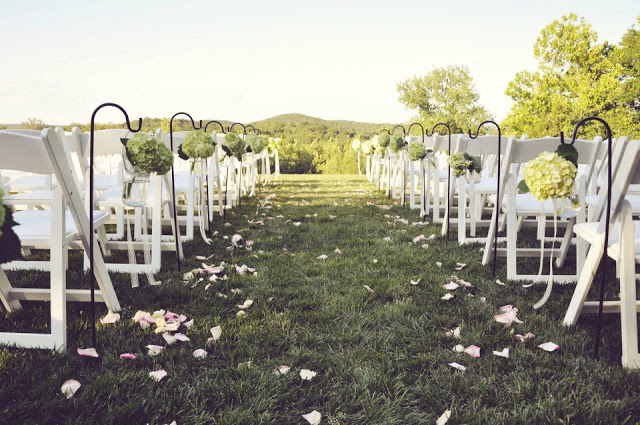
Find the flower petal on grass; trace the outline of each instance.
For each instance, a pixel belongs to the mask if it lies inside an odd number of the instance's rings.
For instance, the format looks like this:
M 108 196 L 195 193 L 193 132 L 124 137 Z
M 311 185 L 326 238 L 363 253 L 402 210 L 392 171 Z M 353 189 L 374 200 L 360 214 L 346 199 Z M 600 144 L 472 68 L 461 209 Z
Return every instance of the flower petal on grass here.
M 176 338 L 168 332 L 164 332 L 162 335 L 163 338 L 169 346 L 177 342 L 179 340 Z
M 414 286 L 418 285 L 421 279 L 420 277 L 419 279 L 415 280 L 410 280 L 410 285 Z
M 458 270 L 459 271 L 464 269 L 464 267 L 465 269 L 467 265 L 468 264 L 464 263 L 457 262 L 456 265 L 457 265 L 456 270 Z
M 213 340 L 216 341 L 221 337 L 222 331 L 221 327 L 219 326 L 215 326 L 210 329 L 210 331 L 212 335 Z
M 315 257 L 318 259 L 323 260 L 327 260 L 329 257 L 327 255 L 323 254 L 322 255 Z
M 498 279 L 496 280 L 496 284 L 503 286 L 507 285 Z
M 338 248 L 337 248 L 333 251 L 335 252 L 333 253 L 342 254 L 342 251 Z
M 450 294 L 452 293 L 448 293 L 446 294 L 442 297 L 440 298 L 443 300 L 447 301 L 455 297 L 453 296 L 455 295 Z
M 463 345 L 459 344 L 458 343 L 455 347 L 454 345 L 453 351 L 458 352 L 460 353 L 465 351 L 465 347 Z
M 99 319 L 102 324 L 112 324 L 118 322 L 120 319 L 120 314 L 114 313 L 113 313 L 110 309 L 107 314 L 103 318 Z
M 313 410 L 313 411 L 307 414 L 301 416 L 310 424 L 313 425 L 318 425 L 321 421 L 321 413 L 315 410 Z
M 445 425 L 448 420 L 451 416 L 451 411 L 449 410 L 447 410 L 437 419 L 436 424 L 437 425 Z
M 545 343 L 538 345 L 538 348 L 540 348 L 548 352 L 552 352 L 557 350 L 561 347 L 560 346 L 552 342 L 548 342 L 546 343 Z
M 162 353 L 166 349 L 162 346 L 154 345 L 147 345 L 146 348 L 148 348 L 148 355 L 152 356 L 156 356 Z
M 533 333 L 529 332 L 524 335 L 518 334 L 515 335 L 515 339 L 520 342 L 525 342 L 530 339 L 534 338 L 535 336 Z
M 445 335 L 447 337 L 455 338 L 456 339 L 460 339 L 460 334 L 461 330 L 460 327 L 458 327 L 446 332 Z
M 312 380 L 317 374 L 317 373 L 308 369 L 301 369 L 300 373 L 300 377 L 304 380 Z
M 162 380 L 163 378 L 167 376 L 167 372 L 164 370 L 158 370 L 149 373 L 149 376 L 158 382 Z
M 61 387 L 61 391 L 65 397 L 66 399 L 70 399 L 76 392 L 81 386 L 80 382 L 74 379 L 70 379 L 70 380 L 65 381 Z
M 494 320 L 499 323 L 502 323 L 509 327 L 514 323 L 525 323 L 517 318 L 518 309 L 510 305 L 500 307 L 500 310 L 504 312 L 501 314 L 494 315 Z
M 87 348 L 85 349 L 77 348 L 77 353 L 81 356 L 87 357 L 98 358 L 99 356 L 95 348 Z
M 242 310 L 245 310 L 249 308 L 254 304 L 253 300 L 248 299 L 246 300 L 245 300 L 243 304 L 237 305 L 237 309 L 238 308 Z
M 303 223 L 299 222 L 295 222 L 292 224 L 296 227 L 298 227 Z
M 192 327 L 194 323 L 194 319 L 189 320 L 191 321 L 187 321 L 182 324 L 188 329 Z
M 482 355 L 480 353 L 481 349 L 480 347 L 473 345 L 469 345 L 469 346 L 465 348 L 464 352 L 473 358 L 478 358 Z
M 372 288 L 367 285 L 363 285 L 366 290 L 371 294 L 374 294 L 375 292 Z
M 208 352 L 206 350 L 202 349 L 197 349 L 193 352 L 193 356 L 196 358 L 205 358 L 208 356 Z
M 185 335 L 181 333 L 175 333 L 173 336 L 179 341 L 184 342 L 186 342 L 190 341 L 190 338 Z
M 450 282 L 444 285 L 443 284 L 444 289 L 452 291 L 458 289 L 459 287 L 460 286 L 456 283 L 454 282 Z
M 280 365 L 275 369 L 274 373 L 279 375 L 283 375 L 289 372 L 290 371 L 290 367 L 285 365 Z
M 461 371 L 465 371 L 466 369 L 467 368 L 457 362 L 453 362 L 448 364 L 451 367 Z
M 120 358 L 126 360 L 136 360 L 137 356 L 131 353 L 124 353 L 119 355 Z
M 437 267 L 442 267 L 442 262 L 439 262 L 439 261 L 435 263 Z
M 493 351 L 493 354 L 496 356 L 507 358 L 509 358 L 509 347 L 505 348 L 501 351 Z

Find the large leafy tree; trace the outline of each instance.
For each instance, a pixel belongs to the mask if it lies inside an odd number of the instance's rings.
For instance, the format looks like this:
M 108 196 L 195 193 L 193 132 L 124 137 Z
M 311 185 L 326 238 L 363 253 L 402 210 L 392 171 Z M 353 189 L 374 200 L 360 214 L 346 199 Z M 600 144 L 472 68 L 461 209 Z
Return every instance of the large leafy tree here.
M 410 109 L 417 109 L 418 114 L 413 120 L 421 123 L 429 129 L 438 122 L 444 122 L 450 125 L 452 132 L 457 133 L 466 132 L 468 128 L 473 128 L 486 119 L 490 119 L 491 115 L 484 107 L 479 104 L 479 96 L 476 91 L 468 68 L 461 66 L 451 66 L 444 68 L 436 68 L 424 76 L 420 77 L 416 76 L 398 84 L 399 100 Z
M 634 59 L 629 59 L 629 66 L 623 66 L 623 50 L 607 42 L 597 43 L 597 34 L 585 20 L 570 13 L 544 27 L 534 46 L 534 55 L 538 62 L 538 69 L 532 72 L 526 71 L 518 72 L 505 91 L 515 101 L 512 109 L 502 124 L 511 132 L 518 134 L 526 133 L 531 137 L 541 137 L 549 135 L 557 135 L 562 131 L 569 134 L 577 122 L 583 118 L 595 115 L 602 117 L 609 122 L 615 134 L 632 135 L 633 111 L 628 107 L 632 103 L 624 83 L 629 74 L 628 69 Z M 586 132 L 589 136 L 602 133 L 601 127 L 593 126 Z

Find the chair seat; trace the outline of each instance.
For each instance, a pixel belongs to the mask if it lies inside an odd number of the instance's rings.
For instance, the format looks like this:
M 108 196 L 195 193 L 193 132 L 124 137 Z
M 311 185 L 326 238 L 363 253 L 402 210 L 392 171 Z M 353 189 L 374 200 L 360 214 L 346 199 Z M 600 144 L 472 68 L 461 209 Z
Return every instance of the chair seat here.
M 497 185 L 497 177 L 482 177 L 479 182 L 475 182 L 473 186 L 476 193 L 480 193 L 484 194 L 491 193 L 496 193 Z M 469 190 L 471 186 L 471 182 L 467 182 L 467 190 Z
M 51 236 L 51 211 L 47 210 L 30 210 L 26 211 L 19 211 L 14 214 L 14 219 L 18 225 L 12 228 L 21 241 L 23 245 L 27 245 L 34 240 L 48 240 Z M 71 212 L 67 211 L 65 217 L 66 230 L 65 233 L 67 238 L 77 234 L 77 228 L 73 219 Z M 94 226 L 99 226 L 104 224 L 108 221 L 110 217 L 109 213 L 99 210 L 94 210 Z
M 53 197 L 53 190 L 38 190 L 36 191 L 23 192 L 19 193 L 10 195 L 4 197 L 4 203 L 12 205 L 42 205 L 51 204 Z
M 574 233 L 591 244 L 602 243 L 604 234 L 598 231 L 599 222 L 587 222 L 574 225 Z M 609 237 L 609 255 L 615 258 L 619 255 L 620 249 L 620 244 L 619 223 L 616 222 L 611 230 Z M 633 220 L 635 229 L 634 234 L 635 255 L 637 259 L 640 255 L 640 221 Z
M 516 213 L 522 215 L 538 216 L 543 214 L 546 215 L 552 215 L 554 211 L 553 201 L 547 200 L 543 202 L 534 198 L 531 194 L 527 193 L 528 194 L 520 194 L 516 195 Z M 496 199 L 495 193 L 488 196 L 488 200 L 495 205 Z M 508 210 L 508 200 L 506 197 L 502 204 L 503 210 Z
M 626 195 L 624 200 L 628 201 L 631 206 L 632 212 L 635 214 L 640 213 L 640 195 Z M 585 198 L 585 202 L 589 207 L 594 207 L 598 205 L 598 195 L 590 195 Z

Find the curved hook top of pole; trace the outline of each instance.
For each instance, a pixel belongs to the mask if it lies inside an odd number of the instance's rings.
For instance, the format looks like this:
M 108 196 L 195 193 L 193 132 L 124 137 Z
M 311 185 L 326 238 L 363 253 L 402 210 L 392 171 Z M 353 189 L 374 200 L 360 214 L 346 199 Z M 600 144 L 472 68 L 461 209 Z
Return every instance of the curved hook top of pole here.
M 272 133 L 268 131 L 264 131 L 263 135 L 264 134 L 270 136 L 272 136 Z
M 245 126 L 245 131 L 249 131 L 249 129 L 250 127 L 252 131 L 253 130 L 254 133 L 258 134 L 258 132 L 254 126 L 250 124 L 249 124 Z
M 486 120 L 479 124 L 474 136 L 471 134 L 471 130 L 469 128 L 468 132 L 468 136 L 472 139 L 476 139 L 478 137 L 480 129 L 486 124 L 493 124 L 498 130 L 500 136 L 501 130 L 499 126 L 495 121 L 491 120 Z
M 372 135 L 372 137 L 379 135 L 379 133 L 377 132 L 373 132 Z
M 403 128 L 405 127 L 401 125 L 397 125 L 391 130 L 391 134 L 393 134 L 397 128 L 401 128 L 403 131 L 403 135 L 406 135 L 407 132 L 405 128 Z
M 229 132 L 233 131 L 234 126 L 239 125 L 243 128 L 243 134 L 246 134 L 246 126 L 243 124 L 238 122 L 234 122 L 229 128 Z
M 196 130 L 198 130 L 202 128 L 202 120 L 199 121 L 199 126 L 197 127 L 191 115 L 185 112 L 177 112 L 171 117 L 170 122 L 170 145 L 172 153 L 173 151 L 173 122 L 176 116 L 180 115 L 184 115 L 188 117 L 192 123 L 192 127 Z
M 577 137 L 577 133 L 580 127 L 584 126 L 587 122 L 592 121 L 597 121 L 603 124 L 607 132 L 607 138 L 610 145 L 612 142 L 612 135 L 611 130 L 609 125 L 606 121 L 601 118 L 596 116 L 591 116 L 593 117 L 588 117 L 583 119 L 577 123 L 574 129 L 571 142 L 568 144 L 573 145 Z
M 382 129 L 381 131 L 380 129 L 380 134 L 382 134 L 382 132 L 386 132 L 387 134 L 391 135 L 391 132 L 387 129 Z
M 421 123 L 415 122 L 411 124 L 410 124 L 407 130 L 407 133 L 410 133 L 412 127 L 415 125 L 419 126 L 421 129 L 422 142 L 424 143 L 425 136 L 425 132 L 424 128 Z
M 129 131 L 133 133 L 140 131 L 142 126 L 142 118 L 139 118 L 138 123 L 139 123 L 138 128 L 134 130 L 131 126 L 130 120 L 127 113 L 125 109 L 119 105 L 115 103 L 108 102 L 100 105 L 93 111 L 91 118 L 91 137 L 93 140 L 93 133 L 94 129 L 95 117 L 98 111 L 104 107 L 114 107 L 120 110 L 124 115 L 126 120 L 126 124 Z
M 209 125 L 212 124 L 217 124 L 221 129 L 223 134 L 225 131 L 223 125 L 218 121 L 214 120 L 210 120 L 212 121 L 207 122 L 204 128 L 205 133 L 206 132 Z
M 372 136 L 371 134 L 367 132 L 368 133 L 364 133 L 362 136 L 363 138 L 367 138 L 367 140 L 371 138 Z

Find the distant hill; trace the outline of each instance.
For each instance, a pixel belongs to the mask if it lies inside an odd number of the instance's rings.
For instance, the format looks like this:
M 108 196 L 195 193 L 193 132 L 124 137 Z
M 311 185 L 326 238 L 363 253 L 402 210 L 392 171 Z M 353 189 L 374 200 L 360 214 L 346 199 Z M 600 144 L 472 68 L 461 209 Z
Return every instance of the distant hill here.
M 333 138 L 345 137 L 350 138 L 357 134 L 378 132 L 384 128 L 392 128 L 393 124 L 359 122 L 346 120 L 328 120 L 295 113 L 289 113 L 275 116 L 270 118 L 243 124 L 250 125 L 263 132 L 267 131 L 276 136 L 287 138 L 294 138 L 299 141 L 304 142 L 318 141 Z M 144 117 L 143 122 L 143 130 L 152 131 L 160 127 L 168 131 L 169 125 L 167 118 L 154 118 Z M 187 130 L 191 128 L 190 122 L 183 119 L 175 119 L 174 124 L 174 131 Z M 68 130 L 74 126 L 78 126 L 85 131 L 89 129 L 89 123 L 72 123 L 63 127 Z M 124 123 L 110 124 L 97 124 L 96 128 L 102 128 L 125 127 Z M 225 120 L 218 120 L 226 130 L 235 121 Z M 20 124 L 3 124 L 8 128 L 25 128 Z M 212 124 L 209 129 L 215 128 L 219 130 L 219 126 Z M 234 131 L 241 131 L 241 126 L 235 126 Z M 204 124 L 210 120 L 203 120 Z

